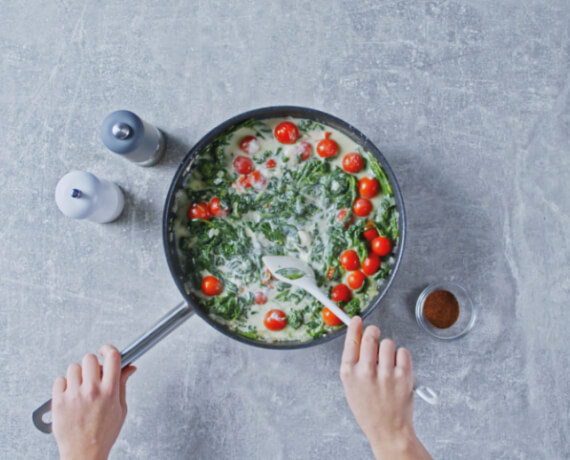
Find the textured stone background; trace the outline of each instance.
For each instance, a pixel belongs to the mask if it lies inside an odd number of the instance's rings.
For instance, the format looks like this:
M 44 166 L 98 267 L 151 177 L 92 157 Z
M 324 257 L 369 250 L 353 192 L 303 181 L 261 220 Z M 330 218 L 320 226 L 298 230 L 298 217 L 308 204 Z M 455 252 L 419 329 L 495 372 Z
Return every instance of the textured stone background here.
M 437 409 L 417 400 L 415 418 L 418 434 L 437 459 L 558 459 L 570 457 L 570 360 L 568 356 L 570 231 L 570 4 L 565 0 L 409 1 L 206 2 L 162 1 L 80 2 L 64 1 L 1 2 L 0 31 L 1 174 L 0 281 L 0 458 L 57 458 L 55 441 L 33 429 L 30 412 L 50 395 L 51 382 L 73 361 L 105 342 L 126 345 L 181 299 L 168 272 L 161 246 L 161 207 L 176 166 L 189 147 L 220 121 L 247 109 L 276 104 L 304 105 L 331 112 L 358 127 L 382 149 L 401 183 L 409 217 L 409 237 L 403 264 L 392 290 L 370 320 L 412 353 L 418 378 L 441 391 L 442 403 Z M 348 410 L 337 374 L 342 340 L 304 351 L 280 352 L 256 349 L 228 339 L 195 317 L 142 359 L 129 387 L 129 416 L 111 457 L 115 458 L 340 459 L 370 457 L 369 448 Z M 464 283 L 482 312 L 473 333 L 454 343 L 439 343 L 419 331 L 411 311 L 420 288 L 442 278 Z M 83 169 L 119 183 L 129 195 L 126 211 L 117 222 L 104 226 L 64 218 L 54 205 L 53 192 L 57 180 L 70 169 Z M 168 133 L 169 148 L 166 160 L 158 167 L 142 169 L 106 152 L 98 136 L 99 125 L 107 113 L 120 107 L 133 110 Z

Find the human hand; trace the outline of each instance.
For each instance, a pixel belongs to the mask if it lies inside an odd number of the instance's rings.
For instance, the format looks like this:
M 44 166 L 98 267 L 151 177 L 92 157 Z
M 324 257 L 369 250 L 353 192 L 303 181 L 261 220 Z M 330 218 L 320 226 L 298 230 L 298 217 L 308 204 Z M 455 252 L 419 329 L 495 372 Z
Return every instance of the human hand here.
M 353 317 L 347 332 L 340 370 L 340 374 L 349 406 L 357 422 L 367 437 L 376 458 L 397 458 L 430 459 L 431 457 L 416 437 L 413 427 L 413 392 L 414 380 L 411 356 L 405 348 L 396 349 L 393 341 L 385 338 L 379 345 L 380 331 L 376 326 L 368 326 L 363 334 L 362 318 Z
M 105 345 L 98 351 L 105 359 L 101 367 L 95 354 L 85 354 L 81 365 L 72 363 L 67 369 L 67 378 L 60 377 L 55 380 L 52 392 L 53 433 L 57 442 L 61 460 L 105 460 L 119 434 L 127 413 L 126 398 L 126 381 L 137 369 L 131 365 L 121 371 L 121 357 L 119 352 L 113 345 Z

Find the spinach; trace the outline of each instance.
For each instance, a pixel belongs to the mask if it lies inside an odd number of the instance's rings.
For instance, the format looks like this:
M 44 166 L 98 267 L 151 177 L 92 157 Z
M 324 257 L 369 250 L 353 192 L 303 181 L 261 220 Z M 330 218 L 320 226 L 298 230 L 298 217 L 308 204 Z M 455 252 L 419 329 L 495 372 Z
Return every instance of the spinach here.
M 376 177 L 380 184 L 382 193 L 389 195 L 393 195 L 393 191 L 390 184 L 386 174 L 374 156 L 368 154 L 367 160 L 370 168 Z
M 302 278 L 305 274 L 304 272 L 296 268 L 282 268 L 277 270 L 276 269 L 276 273 L 290 280 L 294 280 Z
M 325 126 L 319 123 L 312 120 L 304 119 L 297 123 L 297 127 L 300 133 L 305 134 L 309 132 L 317 129 L 324 130 Z
M 345 314 L 346 313 L 351 317 L 358 315 L 361 311 L 361 303 L 359 298 L 354 298 L 348 302 L 344 307 Z
M 287 316 L 287 324 L 293 328 L 293 329 L 297 329 L 303 325 L 304 321 L 304 312 L 301 310 L 291 310 L 289 314 Z

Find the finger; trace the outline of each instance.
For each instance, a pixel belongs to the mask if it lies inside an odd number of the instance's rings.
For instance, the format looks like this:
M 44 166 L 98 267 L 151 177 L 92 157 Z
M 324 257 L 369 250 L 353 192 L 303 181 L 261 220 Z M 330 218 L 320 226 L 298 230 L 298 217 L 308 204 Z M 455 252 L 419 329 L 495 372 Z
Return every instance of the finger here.
M 55 380 L 53 385 L 52 388 L 52 399 L 60 395 L 65 392 L 67 386 L 67 382 L 65 378 L 66 377 L 60 376 Z
M 122 371 L 120 379 L 120 402 L 122 407 L 126 410 L 126 385 L 129 378 L 137 369 L 134 365 L 130 365 L 125 368 Z
M 356 315 L 351 321 L 348 328 L 345 340 L 344 348 L 341 361 L 342 364 L 347 364 L 351 365 L 356 363 L 359 358 L 360 347 L 362 335 L 362 319 Z
M 412 363 L 411 356 L 409 352 L 406 348 L 399 348 L 396 354 L 396 363 L 397 367 L 398 367 L 404 371 L 408 372 L 412 370 Z
M 377 364 L 378 360 L 378 342 L 381 334 L 379 328 L 375 326 L 368 326 L 364 332 L 362 338 L 359 363 L 360 363 L 371 368 L 375 368 Z
M 90 383 L 92 384 L 101 382 L 101 368 L 98 361 L 97 357 L 93 354 L 88 354 L 84 356 L 82 363 L 83 373 L 83 383 Z
M 118 391 L 120 386 L 121 364 L 121 357 L 117 348 L 111 345 L 103 345 L 99 351 L 99 353 L 104 357 L 103 368 L 102 386 L 109 391 Z
M 379 356 L 379 360 L 378 365 L 381 373 L 385 375 L 392 375 L 394 371 L 394 367 L 395 345 L 393 341 L 389 339 L 385 339 L 380 343 Z
M 67 370 L 67 389 L 73 390 L 78 389 L 81 384 L 82 378 L 82 372 L 81 367 L 78 363 L 70 364 Z

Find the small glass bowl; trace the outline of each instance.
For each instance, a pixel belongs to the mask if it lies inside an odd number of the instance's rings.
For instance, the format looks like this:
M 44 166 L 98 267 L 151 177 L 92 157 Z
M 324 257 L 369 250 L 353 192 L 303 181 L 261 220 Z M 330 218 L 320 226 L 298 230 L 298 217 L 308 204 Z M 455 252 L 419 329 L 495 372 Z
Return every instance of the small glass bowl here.
M 465 335 L 472 329 L 477 317 L 477 310 L 466 290 L 461 285 L 448 281 L 443 281 L 431 284 L 422 291 L 417 300 L 415 311 L 416 319 L 420 327 L 429 334 L 438 339 L 446 341 L 457 339 Z M 425 301 L 429 294 L 438 290 L 446 290 L 453 294 L 457 299 L 459 306 L 459 317 L 451 327 L 443 329 L 433 326 L 425 317 L 423 313 L 423 309 Z

